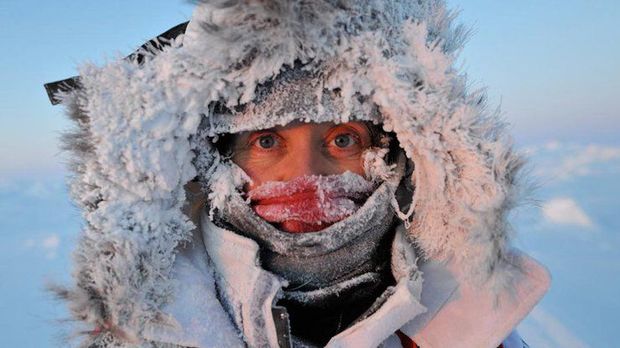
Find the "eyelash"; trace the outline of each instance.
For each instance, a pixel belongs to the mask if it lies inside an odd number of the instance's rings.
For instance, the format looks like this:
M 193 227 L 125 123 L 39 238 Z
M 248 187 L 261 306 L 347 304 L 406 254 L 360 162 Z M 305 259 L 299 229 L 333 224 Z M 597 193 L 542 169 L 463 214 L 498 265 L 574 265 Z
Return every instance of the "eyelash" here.
M 275 151 L 274 147 L 270 148 L 264 148 L 260 146 L 259 145 L 259 141 L 265 136 L 272 136 L 276 145 L 280 143 L 279 136 L 273 133 L 265 132 L 266 133 L 261 133 L 257 134 L 250 139 L 249 140 L 247 146 L 248 148 L 252 147 L 256 147 L 260 149 L 262 151 Z
M 249 139 L 247 144 L 247 148 L 255 147 L 259 149 L 264 152 L 275 151 L 277 146 L 281 144 L 281 140 L 278 135 L 270 132 L 266 132 L 264 133 L 260 133 L 255 135 Z M 332 134 L 328 134 L 325 141 L 324 146 L 326 148 L 333 146 L 339 148 L 337 149 L 345 150 L 349 147 L 341 148 L 336 146 L 334 142 L 338 136 L 345 135 L 351 137 L 354 144 L 361 144 L 361 139 L 359 135 L 354 132 L 347 130 L 343 130 L 339 131 L 333 131 Z M 273 137 L 275 144 L 272 148 L 266 148 L 259 146 L 259 141 L 265 136 L 269 136 Z
M 361 140 L 359 136 L 353 132 L 346 131 L 344 132 L 336 132 L 336 134 L 332 136 L 331 135 L 327 138 L 329 139 L 326 146 L 333 145 L 331 144 L 335 145 L 335 141 L 337 137 L 344 135 L 350 136 L 356 144 L 361 144 Z

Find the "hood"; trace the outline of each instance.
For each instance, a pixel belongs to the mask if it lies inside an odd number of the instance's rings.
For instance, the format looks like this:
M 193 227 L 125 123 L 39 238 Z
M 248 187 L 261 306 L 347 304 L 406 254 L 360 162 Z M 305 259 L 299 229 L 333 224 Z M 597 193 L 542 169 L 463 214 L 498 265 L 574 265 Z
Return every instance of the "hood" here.
M 214 202 L 221 198 L 216 193 L 229 190 L 243 180 L 243 173 L 231 173 L 211 142 L 220 134 L 285 124 L 301 116 L 286 112 L 270 113 L 263 110 L 279 110 L 281 101 L 263 102 L 260 91 L 296 66 L 301 72 L 302 95 L 311 97 L 303 120 L 316 122 L 361 119 L 381 124 L 385 131 L 393 132 L 414 171 L 408 179 L 416 190 L 411 198 L 412 217 L 403 221 L 409 237 L 425 258 L 458 264 L 471 283 L 501 291 L 510 288 L 521 267 L 510 258 L 510 228 L 506 215 L 516 204 L 524 187 L 519 173 L 524 161 L 513 149 L 502 122 L 486 109 L 484 91 L 469 91 L 465 75 L 453 66 L 467 30 L 454 23 L 454 16 L 441 0 L 413 1 L 335 0 L 297 1 L 271 0 L 212 1 L 200 1 L 184 34 L 153 40 L 127 59 L 114 60 L 102 66 L 82 65 L 79 80 L 53 96 L 64 103 L 77 128 L 65 136 L 65 145 L 72 153 L 71 195 L 82 210 L 85 223 L 75 254 L 74 267 L 75 288 L 61 293 L 71 300 L 73 315 L 89 325 L 107 329 L 128 341 L 136 341 L 146 322 L 164 321 L 159 310 L 171 297 L 170 271 L 179 245 L 190 242 L 194 225 L 184 211 L 190 201 L 185 188 L 199 173 L 206 173 Z

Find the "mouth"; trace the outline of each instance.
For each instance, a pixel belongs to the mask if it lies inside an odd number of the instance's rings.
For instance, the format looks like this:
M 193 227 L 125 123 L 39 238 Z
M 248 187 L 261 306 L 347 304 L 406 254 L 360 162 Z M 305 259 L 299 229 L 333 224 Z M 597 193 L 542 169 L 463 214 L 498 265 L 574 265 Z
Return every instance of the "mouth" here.
M 338 197 L 334 198 L 324 197 L 322 199 L 313 193 L 305 193 L 302 195 L 296 195 L 293 197 L 275 197 L 268 200 L 257 201 L 253 206 L 254 211 L 267 222 L 279 224 L 286 232 L 300 232 L 305 229 L 312 231 L 318 231 L 351 215 L 357 210 L 358 206 L 355 202 L 345 197 Z
M 353 214 L 363 203 L 368 194 L 368 187 L 361 187 L 357 185 L 353 188 L 338 182 L 336 176 L 325 177 L 309 176 L 294 179 L 289 182 L 268 183 L 248 193 L 253 209 L 259 216 L 279 229 L 291 233 L 298 233 L 317 232 Z

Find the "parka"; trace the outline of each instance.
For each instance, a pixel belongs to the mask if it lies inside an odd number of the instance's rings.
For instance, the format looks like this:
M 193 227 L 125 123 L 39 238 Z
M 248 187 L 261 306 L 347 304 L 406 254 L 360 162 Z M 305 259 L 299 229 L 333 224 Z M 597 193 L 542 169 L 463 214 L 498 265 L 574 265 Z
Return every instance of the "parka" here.
M 221 135 L 284 125 L 294 121 L 343 123 L 352 120 L 372 122 L 395 136 L 407 165 L 413 169 L 402 179 L 410 189 L 407 203 L 394 205 L 394 213 L 400 220 L 390 250 L 392 272 L 396 283 L 374 311 L 329 340 L 329 347 L 421 346 L 425 347 L 524 347 L 514 329 L 548 290 L 550 278 L 544 267 L 511 245 L 512 232 L 507 216 L 528 189 L 522 170 L 526 159 L 514 150 L 504 124 L 486 107 L 484 90 L 471 91 L 466 76 L 453 65 L 467 33 L 441 0 L 413 1 L 343 0 L 292 1 L 272 0 L 199 1 L 192 19 L 144 45 L 134 55 L 99 66 L 82 65 L 79 77 L 46 86 L 53 101 L 62 102 L 76 127 L 64 137 L 66 148 L 72 152 L 70 192 L 86 221 L 74 253 L 73 286 L 55 289 L 67 301 L 79 331 L 86 333 L 81 344 L 91 347 L 181 347 L 288 346 L 296 343 L 287 328 L 286 312 L 274 304 L 287 281 L 261 268 L 257 242 L 213 223 L 213 211 L 225 209 L 246 179 L 243 172 L 218 152 L 216 144 Z

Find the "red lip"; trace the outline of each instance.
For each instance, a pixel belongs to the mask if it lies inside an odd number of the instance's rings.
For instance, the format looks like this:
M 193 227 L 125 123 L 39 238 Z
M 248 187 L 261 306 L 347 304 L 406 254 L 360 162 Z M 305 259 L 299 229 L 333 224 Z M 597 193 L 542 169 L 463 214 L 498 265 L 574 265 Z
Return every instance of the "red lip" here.
M 304 192 L 286 197 L 275 197 L 258 201 L 253 206 L 254 211 L 265 220 L 276 225 L 280 229 L 291 233 L 313 232 L 321 230 L 349 216 L 357 209 L 357 205 L 352 201 L 346 198 L 328 198 L 320 199 L 315 192 Z
M 303 201 L 307 201 L 317 199 L 317 192 L 314 190 L 310 191 L 306 191 L 294 193 L 290 195 L 284 196 L 266 197 L 261 199 L 257 199 L 253 200 L 256 205 L 284 204 L 289 204 L 298 202 Z
M 370 185 L 347 185 L 341 177 L 335 176 L 322 177 L 318 176 L 306 176 L 296 178 L 288 182 L 270 182 L 247 193 L 251 200 L 253 210 L 262 218 L 284 231 L 295 233 L 317 232 L 353 214 L 359 207 L 368 194 Z
M 267 204 L 261 202 L 253 205 L 255 211 L 266 220 L 272 222 L 280 222 L 293 219 L 307 223 L 330 222 L 336 222 L 349 215 L 354 211 L 357 206 L 353 201 L 347 198 L 326 198 L 321 200 L 315 196 L 305 199 L 289 199 L 288 197 L 278 198 L 274 198 L 274 202 Z
M 366 197 L 374 188 L 372 183 L 362 181 L 356 182 L 353 187 L 342 182 L 342 176 L 305 176 L 299 177 L 287 182 L 270 182 L 260 186 L 248 192 L 248 197 L 253 201 L 257 201 L 277 199 L 285 199 L 285 197 L 294 197 L 298 195 L 303 198 L 306 195 L 315 195 L 319 194 L 328 195 L 332 197 L 340 196 L 341 197 L 348 197 L 354 199 L 361 199 Z

